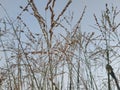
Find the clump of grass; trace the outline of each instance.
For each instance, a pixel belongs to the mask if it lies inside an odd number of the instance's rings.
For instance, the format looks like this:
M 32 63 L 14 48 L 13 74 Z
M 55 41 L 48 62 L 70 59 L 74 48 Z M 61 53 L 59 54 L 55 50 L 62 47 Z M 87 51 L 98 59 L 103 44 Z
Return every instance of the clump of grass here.
M 104 64 L 109 63 L 113 64 L 116 60 L 113 59 L 119 58 L 119 54 L 115 50 L 119 48 L 119 43 L 119 39 L 117 29 L 120 24 L 116 24 L 115 21 L 116 16 L 119 14 L 113 6 L 111 12 L 107 5 L 105 10 L 102 14 L 100 23 L 95 13 L 94 15 L 96 26 L 93 28 L 97 28 L 100 34 L 99 35 L 94 32 L 89 33 L 85 32 L 82 32 L 81 27 L 81 23 L 84 18 L 86 7 L 84 8 L 82 13 L 78 19 L 74 26 L 72 26 L 73 14 L 68 14 L 66 12 L 71 4 L 73 0 L 69 0 L 64 7 L 59 13 L 58 16 L 55 11 L 56 7 L 57 0 L 49 0 L 46 4 L 45 8 L 45 12 L 49 12 L 50 16 L 46 17 L 42 15 L 39 11 L 37 6 L 34 0 L 28 0 L 26 7 L 20 6 L 22 10 L 21 12 L 13 22 L 8 14 L 6 10 L 4 9 L 7 15 L 7 19 L 1 19 L 0 24 L 4 26 L 1 27 L 0 42 L 0 49 L 4 58 L 2 58 L 2 61 L 5 62 L 3 68 L 5 69 L 5 73 L 1 73 L 0 82 L 2 89 L 7 90 L 26 90 L 24 89 L 31 90 L 78 90 L 80 89 L 85 90 L 89 90 L 93 89 L 95 90 L 99 90 L 104 87 L 105 90 L 107 89 L 107 83 L 112 88 L 111 84 L 100 74 L 102 73 L 106 73 L 104 69 Z M 41 33 L 36 33 L 29 28 L 22 17 L 23 13 L 27 12 L 30 13 L 29 8 L 33 13 L 29 15 L 32 15 L 38 21 L 40 28 Z M 66 34 L 61 33 L 58 35 L 53 32 L 58 29 L 62 29 L 62 32 L 65 32 Z M 50 18 L 50 22 L 48 24 L 46 18 Z M 118 41 L 116 44 L 111 44 L 111 42 L 114 43 L 114 41 Z M 109 76 L 109 82 L 111 79 Z M 66 13 L 68 16 L 65 16 Z

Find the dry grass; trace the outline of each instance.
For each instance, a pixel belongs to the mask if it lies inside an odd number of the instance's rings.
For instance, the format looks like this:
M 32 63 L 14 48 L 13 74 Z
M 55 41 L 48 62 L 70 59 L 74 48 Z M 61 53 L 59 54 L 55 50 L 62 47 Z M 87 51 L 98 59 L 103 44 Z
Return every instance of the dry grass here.
M 89 33 L 85 32 L 82 32 L 80 26 L 85 14 L 86 5 L 81 15 L 73 28 L 71 26 L 71 20 L 74 20 L 73 15 L 74 14 L 64 17 L 65 13 L 73 1 L 71 0 L 68 1 L 62 11 L 56 17 L 55 9 L 55 5 L 57 2 L 57 0 L 49 0 L 44 8 L 45 8 L 45 11 L 50 13 L 50 22 L 49 24 L 50 28 L 47 28 L 48 24 L 45 18 L 39 11 L 34 1 L 35 0 L 28 0 L 28 4 L 24 7 L 19 7 L 22 9 L 21 13 L 17 17 L 16 22 L 13 22 L 9 17 L 6 10 L 4 9 L 7 15 L 7 19 L 1 19 L 0 24 L 4 27 L 1 27 L 0 34 L 0 51 L 2 52 L 0 60 L 5 64 L 1 66 L 0 81 L 0 88 L 4 90 L 106 90 L 109 88 L 115 89 L 117 87 L 112 86 L 115 82 L 111 82 L 111 78 L 108 73 L 108 78 L 103 76 L 105 75 L 107 76 L 105 69 L 104 69 L 106 64 L 112 64 L 114 68 L 114 66 L 120 61 L 116 61 L 120 58 L 119 52 L 115 51 L 119 49 L 120 45 L 120 41 L 118 30 L 120 23 L 116 24 L 115 19 L 119 13 L 115 8 L 109 9 L 106 4 L 106 9 L 101 16 L 99 21 L 97 17 L 94 13 L 94 15 L 96 26 L 93 28 L 97 28 L 99 35 L 94 32 Z M 33 17 L 38 21 L 42 34 L 36 33 L 29 29 L 29 28 L 25 22 L 22 18 L 23 12 L 28 12 L 31 7 Z M 55 35 L 54 30 L 57 30 L 58 28 L 62 28 L 66 35 L 61 34 L 59 35 Z M 70 30 L 65 26 L 67 23 L 71 28 Z M 118 70 L 114 72 L 118 72 L 115 76 L 119 75 L 119 68 L 117 66 Z M 64 20 L 61 22 L 62 18 Z M 61 23 L 64 22 L 65 25 Z

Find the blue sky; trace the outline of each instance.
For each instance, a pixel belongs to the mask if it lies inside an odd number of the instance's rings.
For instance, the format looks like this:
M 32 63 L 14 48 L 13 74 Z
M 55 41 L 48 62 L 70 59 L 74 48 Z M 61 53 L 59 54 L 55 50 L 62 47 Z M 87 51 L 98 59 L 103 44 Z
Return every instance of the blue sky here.
M 68 10 L 69 11 L 73 11 L 74 13 L 74 17 L 73 26 L 80 16 L 85 5 L 87 6 L 86 12 L 81 26 L 82 26 L 82 30 L 88 31 L 89 28 L 89 31 L 92 31 L 93 28 L 90 27 L 90 25 L 94 25 L 95 23 L 94 19 L 93 14 L 96 14 L 99 18 L 101 14 L 101 11 L 105 10 L 105 4 L 108 3 L 110 7 L 111 6 L 113 5 L 118 7 L 119 8 L 120 8 L 119 3 L 120 5 L 120 0 L 73 0 L 73 2 Z M 11 16 L 14 20 L 17 16 L 21 11 L 22 10 L 18 7 L 21 6 L 25 6 L 27 0 L 1 0 L 0 2 L 5 8 L 10 16 L 10 18 Z M 39 27 L 37 21 L 27 13 L 24 13 L 22 17 L 23 17 L 24 20 L 31 29 L 31 30 L 35 29 L 34 30 L 37 31 L 36 29 L 39 29 L 35 27 Z M 43 16 L 45 15 L 45 13 L 44 8 L 46 4 L 46 0 L 41 1 L 39 0 L 35 0 L 37 5 L 39 6 L 40 13 L 41 11 Z M 58 15 L 60 11 L 64 6 L 66 2 L 65 0 L 57 0 L 56 5 L 56 12 Z M 0 18 L 6 17 L 5 16 L 5 14 L 1 8 L 0 9 Z M 49 14 L 47 12 L 47 18 L 49 18 Z

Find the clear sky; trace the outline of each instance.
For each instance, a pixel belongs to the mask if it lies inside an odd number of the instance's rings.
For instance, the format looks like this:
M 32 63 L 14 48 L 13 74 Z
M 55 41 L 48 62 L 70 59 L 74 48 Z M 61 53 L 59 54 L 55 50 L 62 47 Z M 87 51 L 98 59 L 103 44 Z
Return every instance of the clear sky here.
M 111 7 L 112 5 L 116 7 L 116 5 L 119 10 L 120 8 L 120 0 L 71 0 L 73 1 L 71 5 L 68 9 L 68 10 L 65 14 L 65 15 L 69 15 L 68 14 L 69 11 L 74 12 L 74 19 L 72 23 L 72 29 L 74 25 L 78 20 L 81 15 L 82 12 L 85 6 L 87 6 L 85 16 L 84 15 L 83 20 L 81 24 L 81 30 L 84 32 L 92 32 L 96 31 L 95 29 L 90 26 L 95 26 L 95 21 L 93 15 L 93 14 L 97 14 L 96 15 L 99 19 L 101 15 L 101 12 L 105 10 L 105 4 L 108 3 L 108 6 Z M 27 3 L 26 1 L 28 0 L 0 0 L 0 2 L 4 7 L 8 13 L 10 17 L 14 20 L 22 10 L 20 9 L 20 5 L 21 6 L 25 7 Z M 40 33 L 39 26 L 37 20 L 28 13 L 26 11 L 22 16 L 22 18 L 27 25 L 30 29 L 32 32 L 37 33 L 35 32 Z M 50 18 L 49 13 L 46 13 L 45 15 L 45 11 L 44 9 L 46 5 L 46 0 L 35 0 L 40 12 L 41 13 L 43 17 L 47 17 L 46 19 L 49 21 Z M 55 10 L 56 14 L 59 14 L 60 12 L 64 7 L 66 3 L 66 1 L 64 0 L 56 0 L 56 6 Z M 6 15 L 2 8 L 0 6 L 0 18 L 2 18 L 6 17 Z M 62 34 L 64 33 L 60 31 L 62 30 L 60 29 L 55 32 L 59 33 L 63 33 Z M 119 23 L 119 18 L 117 19 L 118 21 Z
M 88 28 L 91 32 L 92 28 L 90 26 L 90 25 L 94 25 L 95 23 L 94 19 L 93 14 L 95 14 L 99 17 L 101 15 L 101 11 L 105 10 L 105 4 L 108 3 L 110 7 L 111 6 L 113 5 L 118 7 L 119 9 L 120 7 L 120 0 L 72 0 L 73 2 L 68 10 L 74 12 L 74 19 L 73 26 L 75 21 L 76 22 L 80 16 L 85 5 L 87 6 L 86 13 L 82 23 L 82 26 L 83 30 L 88 31 Z M 11 16 L 14 20 L 21 11 L 20 6 L 25 6 L 27 0 L 0 0 L 0 2 L 5 8 L 10 16 Z M 35 27 L 39 27 L 38 26 L 37 22 L 32 18 L 34 17 L 27 17 L 30 15 L 26 13 L 22 15 L 24 16 L 23 17 L 28 26 L 33 30 L 37 29 L 39 29 Z M 37 5 L 39 6 L 40 13 L 41 11 L 44 17 L 45 14 L 44 9 L 44 7 L 46 4 L 46 0 L 35 0 Z M 59 12 L 64 6 L 66 1 L 64 0 L 57 0 L 56 7 L 56 12 L 59 13 Z M 1 8 L 0 9 L 0 18 L 5 17 L 5 14 Z M 49 17 L 48 14 L 47 17 Z M 33 22 L 35 23 L 30 23 Z

